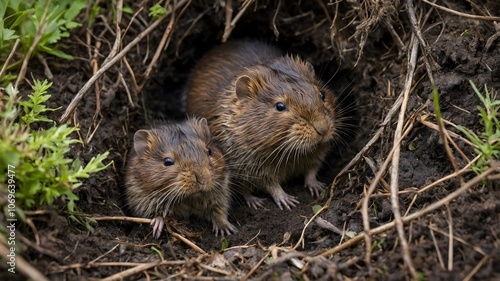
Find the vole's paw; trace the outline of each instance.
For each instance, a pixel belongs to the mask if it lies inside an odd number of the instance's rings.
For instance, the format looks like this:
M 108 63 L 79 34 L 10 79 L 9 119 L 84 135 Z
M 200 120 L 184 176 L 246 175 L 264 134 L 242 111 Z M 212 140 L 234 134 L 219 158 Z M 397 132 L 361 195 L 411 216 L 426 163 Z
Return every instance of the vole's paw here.
M 260 198 L 255 196 L 250 195 L 245 197 L 245 200 L 248 206 L 253 208 L 255 209 L 262 208 L 265 200 L 264 198 Z
M 222 236 L 227 235 L 225 236 L 234 234 L 238 232 L 237 228 L 235 226 L 228 222 L 224 223 L 226 224 L 221 225 L 213 224 L 213 230 L 215 233 L 216 238 L 219 234 Z
M 312 178 L 306 178 L 305 185 L 305 187 L 309 189 L 310 192 L 313 197 L 319 197 L 320 194 L 325 190 L 326 186 L 327 185 L 319 181 L 314 177 Z
M 153 218 L 150 224 L 153 228 L 153 237 L 157 239 L 160 237 L 162 231 L 165 224 L 165 221 L 163 217 L 160 216 Z
M 292 207 L 296 207 L 296 205 L 300 203 L 296 197 L 288 194 L 283 191 L 282 193 L 275 195 L 273 195 L 273 198 L 276 203 L 281 210 L 283 210 L 283 207 L 289 210 L 291 210 Z

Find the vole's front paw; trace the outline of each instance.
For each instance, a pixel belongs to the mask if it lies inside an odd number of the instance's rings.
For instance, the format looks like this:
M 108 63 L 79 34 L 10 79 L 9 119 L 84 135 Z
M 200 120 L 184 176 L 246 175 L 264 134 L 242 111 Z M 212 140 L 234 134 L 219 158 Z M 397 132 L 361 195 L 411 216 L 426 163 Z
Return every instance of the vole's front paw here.
M 162 231 L 165 224 L 165 221 L 163 217 L 160 216 L 153 218 L 150 224 L 153 228 L 153 237 L 157 239 L 160 237 Z
M 221 236 L 225 235 L 229 235 L 234 234 L 238 232 L 236 227 L 230 223 L 228 222 L 225 223 L 221 225 L 213 224 L 213 230 L 215 233 L 216 238 L 220 233 Z
M 263 203 L 265 200 L 264 198 L 260 198 L 255 196 L 250 195 L 245 197 L 245 200 L 248 206 L 251 207 L 255 209 L 261 208 L 263 207 Z
M 305 185 L 305 187 L 309 189 L 310 192 L 313 197 L 319 197 L 320 194 L 325 190 L 326 186 L 327 185 L 317 180 L 316 177 L 310 178 L 306 178 Z
M 277 195 L 273 195 L 273 198 L 276 203 L 281 210 L 283 210 L 283 207 L 289 210 L 291 210 L 292 207 L 296 207 L 296 205 L 300 203 L 296 197 L 288 194 L 283 191 L 282 193 Z

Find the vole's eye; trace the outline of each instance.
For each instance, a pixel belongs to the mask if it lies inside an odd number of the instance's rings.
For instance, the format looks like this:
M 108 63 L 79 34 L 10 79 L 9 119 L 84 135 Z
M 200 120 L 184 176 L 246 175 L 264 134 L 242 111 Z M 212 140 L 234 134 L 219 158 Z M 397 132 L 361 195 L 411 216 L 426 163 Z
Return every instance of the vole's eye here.
M 212 155 L 212 153 L 211 149 L 207 147 L 206 150 L 206 151 L 209 157 L 210 156 Z
M 281 112 L 286 110 L 287 109 L 286 105 L 282 102 L 279 102 L 275 104 L 275 106 L 276 110 Z
M 164 166 L 170 166 L 174 165 L 174 160 L 172 158 L 168 157 L 167 157 L 163 159 L 163 162 Z
M 324 101 L 325 99 L 325 95 L 323 91 L 320 91 L 319 94 L 320 94 L 320 98 Z

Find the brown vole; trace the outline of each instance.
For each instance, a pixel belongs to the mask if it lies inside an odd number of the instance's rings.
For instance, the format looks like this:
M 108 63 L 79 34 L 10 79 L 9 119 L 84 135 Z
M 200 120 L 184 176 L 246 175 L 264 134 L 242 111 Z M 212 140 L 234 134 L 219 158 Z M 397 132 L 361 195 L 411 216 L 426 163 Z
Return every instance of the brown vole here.
M 214 49 L 205 55 L 193 70 L 188 83 L 187 104 L 188 114 L 207 118 L 211 131 L 223 152 L 238 190 L 245 198 L 249 206 L 257 207 L 262 205 L 262 200 L 251 195 L 250 191 L 255 187 L 263 190 L 270 194 L 280 209 L 293 207 L 299 202 L 296 198 L 284 192 L 280 184 L 291 177 L 301 174 L 305 176 L 305 185 L 313 195 L 319 195 L 325 185 L 317 180 L 316 175 L 327 153 L 335 132 L 335 102 L 333 94 L 318 80 L 311 65 L 297 57 L 283 56 L 279 50 L 265 43 L 247 40 L 228 43 Z
M 152 218 L 153 234 L 155 238 L 159 237 L 165 223 L 163 217 L 167 216 L 178 217 L 186 217 L 192 214 L 212 221 L 216 237 L 219 233 L 228 235 L 235 232 L 236 228 L 227 220 L 230 196 L 228 181 L 228 174 L 223 157 L 218 148 L 211 143 L 211 136 L 206 119 L 196 119 L 192 118 L 182 122 L 165 124 L 153 129 L 137 131 L 134 136 L 134 148 L 127 166 L 126 173 L 125 191 L 128 206 L 134 215 L 141 217 Z

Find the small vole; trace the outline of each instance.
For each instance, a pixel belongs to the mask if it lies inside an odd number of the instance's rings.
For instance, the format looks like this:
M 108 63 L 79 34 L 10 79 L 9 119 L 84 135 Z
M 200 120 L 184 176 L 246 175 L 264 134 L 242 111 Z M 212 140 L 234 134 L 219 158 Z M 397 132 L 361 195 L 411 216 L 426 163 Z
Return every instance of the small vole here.
M 297 57 L 287 55 L 283 56 L 278 49 L 262 42 L 245 40 L 228 43 L 209 51 L 198 63 L 192 72 L 188 81 L 187 104 L 188 114 L 206 118 L 214 137 L 224 154 L 238 191 L 244 196 L 249 206 L 257 207 L 262 205 L 262 200 L 251 195 L 252 188 L 259 188 L 270 194 L 280 209 L 294 207 L 299 202 L 296 198 L 284 192 L 280 183 L 296 175 L 305 175 L 305 187 L 316 197 L 326 186 L 317 180 L 316 175 L 329 149 L 329 144 L 336 132 L 336 104 L 334 96 L 316 76 L 313 67 L 308 63 Z
M 211 221 L 216 235 L 234 233 L 237 229 L 227 220 L 230 197 L 228 182 L 228 172 L 220 150 L 211 141 L 211 136 L 206 118 L 198 119 L 192 118 L 182 122 L 165 124 L 149 130 L 138 130 L 134 136 L 134 147 L 126 169 L 125 193 L 128 205 L 133 214 L 140 217 L 152 218 L 153 234 L 155 238 L 159 238 L 165 222 L 163 217 L 169 216 L 176 217 L 186 217 L 193 214 Z

